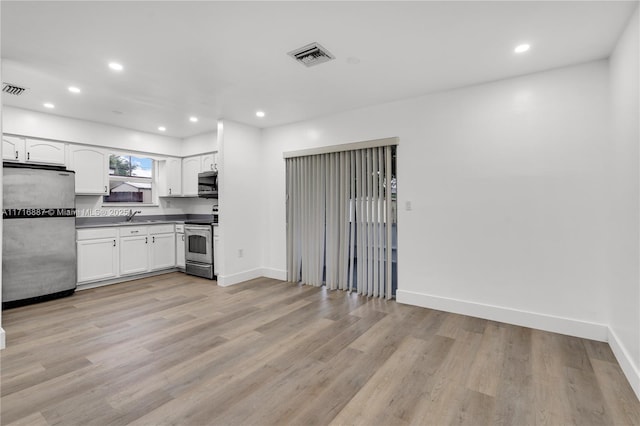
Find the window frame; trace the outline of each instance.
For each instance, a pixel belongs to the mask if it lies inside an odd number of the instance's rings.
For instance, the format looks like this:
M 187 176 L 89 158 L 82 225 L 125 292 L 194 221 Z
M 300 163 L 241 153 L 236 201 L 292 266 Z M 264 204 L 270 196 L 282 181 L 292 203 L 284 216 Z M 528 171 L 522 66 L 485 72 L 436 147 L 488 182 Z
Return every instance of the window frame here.
M 129 176 L 122 176 L 109 173 L 110 167 L 107 170 L 107 177 L 109 192 L 111 195 L 111 184 L 113 181 L 128 182 L 151 183 L 151 200 L 149 203 L 139 202 L 122 202 L 104 201 L 106 195 L 101 197 L 101 206 L 106 207 L 122 206 L 131 207 L 139 206 L 150 207 L 158 207 L 158 165 L 158 160 L 155 156 L 144 153 L 139 153 L 124 151 L 120 151 L 108 150 L 109 162 L 112 156 L 120 156 L 142 158 L 151 160 L 151 177 Z

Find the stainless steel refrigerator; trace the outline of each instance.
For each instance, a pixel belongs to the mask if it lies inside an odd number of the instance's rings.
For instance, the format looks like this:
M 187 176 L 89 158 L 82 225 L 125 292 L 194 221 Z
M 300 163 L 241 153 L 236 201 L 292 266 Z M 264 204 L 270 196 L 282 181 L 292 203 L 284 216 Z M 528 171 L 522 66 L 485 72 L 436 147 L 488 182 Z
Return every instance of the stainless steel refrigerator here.
M 77 276 L 75 232 L 75 173 L 62 167 L 28 165 L 12 163 L 3 163 L 3 210 L 2 295 L 3 309 L 71 294 L 76 290 Z

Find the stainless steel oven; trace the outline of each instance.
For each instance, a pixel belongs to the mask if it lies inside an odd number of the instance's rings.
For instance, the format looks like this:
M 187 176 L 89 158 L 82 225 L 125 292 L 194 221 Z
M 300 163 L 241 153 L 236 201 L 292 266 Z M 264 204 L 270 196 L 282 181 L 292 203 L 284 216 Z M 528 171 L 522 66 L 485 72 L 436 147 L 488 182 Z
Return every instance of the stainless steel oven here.
M 213 224 L 193 223 L 185 222 L 185 273 L 211 279 L 215 279 L 214 270 Z

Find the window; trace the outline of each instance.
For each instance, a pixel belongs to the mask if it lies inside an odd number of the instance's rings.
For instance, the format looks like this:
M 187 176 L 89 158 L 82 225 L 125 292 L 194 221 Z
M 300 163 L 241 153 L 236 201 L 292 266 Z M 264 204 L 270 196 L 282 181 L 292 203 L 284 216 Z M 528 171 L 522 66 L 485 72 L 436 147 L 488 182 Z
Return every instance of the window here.
M 154 176 L 154 160 L 146 157 L 139 157 L 132 155 L 111 154 L 109 160 L 109 194 L 103 197 L 103 202 L 114 203 L 130 203 L 153 204 Z

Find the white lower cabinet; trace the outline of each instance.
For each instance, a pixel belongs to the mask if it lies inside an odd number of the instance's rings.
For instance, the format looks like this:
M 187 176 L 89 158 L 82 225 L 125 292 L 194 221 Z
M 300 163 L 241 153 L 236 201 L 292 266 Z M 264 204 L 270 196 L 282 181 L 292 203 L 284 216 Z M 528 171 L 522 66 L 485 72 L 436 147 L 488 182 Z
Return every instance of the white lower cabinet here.
M 120 227 L 120 275 L 126 275 L 135 274 L 171 268 L 175 267 L 175 232 L 173 224 L 161 224 L 163 225 L 137 226 L 128 226 Z
M 125 276 L 130 276 L 165 269 L 170 269 L 176 267 L 176 238 L 173 224 L 158 224 L 158 225 L 85 228 L 77 230 L 77 258 L 78 284 L 107 280 Z
M 152 271 L 176 267 L 176 255 L 175 234 L 173 230 L 173 226 L 171 226 L 171 233 L 166 233 L 150 234 L 150 270 Z
M 175 232 L 176 238 L 176 267 L 183 269 L 185 269 L 185 242 L 184 225 L 180 224 L 176 224 L 176 234 Z
M 219 230 L 218 226 L 214 226 L 213 229 L 213 247 L 214 275 L 218 276 L 219 270 L 219 264 L 218 260 L 219 258 L 218 254 L 219 238 Z
M 123 275 L 137 274 L 147 272 L 149 263 L 148 246 L 148 241 L 149 237 L 146 235 L 141 235 L 137 236 L 128 236 L 120 238 L 120 274 Z
M 116 278 L 119 273 L 117 240 L 119 231 L 115 228 L 107 229 L 82 229 L 77 231 L 77 277 L 78 283 L 82 283 Z

